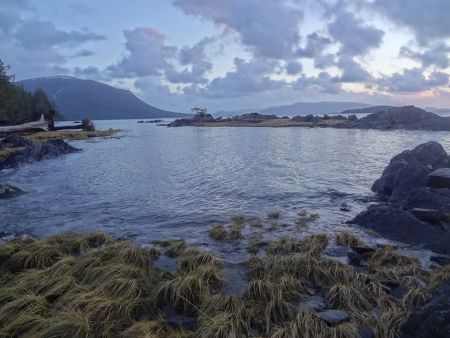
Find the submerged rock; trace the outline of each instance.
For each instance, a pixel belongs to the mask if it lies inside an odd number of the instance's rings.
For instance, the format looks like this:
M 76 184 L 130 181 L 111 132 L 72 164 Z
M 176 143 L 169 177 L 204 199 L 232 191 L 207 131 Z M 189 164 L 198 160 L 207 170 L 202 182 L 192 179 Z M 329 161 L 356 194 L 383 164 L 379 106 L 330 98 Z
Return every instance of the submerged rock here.
M 0 199 L 4 199 L 16 197 L 25 193 L 24 191 L 18 188 L 8 184 L 0 184 Z
M 432 337 L 439 338 L 450 337 L 450 279 L 449 279 L 441 285 L 422 306 L 414 311 L 410 316 L 402 328 L 402 333 L 401 337 L 408 338 L 423 338 Z
M 300 304 L 300 308 L 308 308 L 314 311 L 321 311 L 325 309 L 326 307 L 326 305 L 323 297 L 319 296 L 310 296 L 307 300 L 301 303 Z

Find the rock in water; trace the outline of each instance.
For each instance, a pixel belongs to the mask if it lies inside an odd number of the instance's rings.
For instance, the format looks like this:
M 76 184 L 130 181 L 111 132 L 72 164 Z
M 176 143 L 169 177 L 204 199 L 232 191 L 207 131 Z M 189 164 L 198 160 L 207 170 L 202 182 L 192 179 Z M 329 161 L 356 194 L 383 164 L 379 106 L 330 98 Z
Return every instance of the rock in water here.
M 373 205 L 347 223 L 357 224 L 366 228 L 372 229 L 386 237 L 395 240 L 415 245 L 423 245 L 424 247 L 439 253 L 450 253 L 450 233 L 444 229 L 432 225 L 422 221 L 415 217 L 409 212 L 395 207 L 387 203 L 381 203 L 383 204 Z
M 424 305 L 414 311 L 410 316 L 402 328 L 402 337 L 407 338 L 426 338 L 430 337 L 437 338 L 446 338 L 450 337 L 450 278 L 435 291 Z
M 16 197 L 24 193 L 25 192 L 16 187 L 12 186 L 8 184 L 0 184 L 0 199 L 3 199 Z
M 431 141 L 420 145 L 410 151 L 408 150 L 401 153 L 392 158 L 389 164 L 384 170 L 381 177 L 373 183 L 372 190 L 382 196 L 392 204 L 399 206 L 405 197 L 412 191 L 421 187 L 426 187 L 428 180 L 428 176 L 432 170 L 448 165 L 448 157 L 446 152 L 440 144 L 433 141 Z
M 434 188 L 450 188 L 450 168 L 441 168 L 436 170 L 429 174 L 428 179 L 428 186 Z

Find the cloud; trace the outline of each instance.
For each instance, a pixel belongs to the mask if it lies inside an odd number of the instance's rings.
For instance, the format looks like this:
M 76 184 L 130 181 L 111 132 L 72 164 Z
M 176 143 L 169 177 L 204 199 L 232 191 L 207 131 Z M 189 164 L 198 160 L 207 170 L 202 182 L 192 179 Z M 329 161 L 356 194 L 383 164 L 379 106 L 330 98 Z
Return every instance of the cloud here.
M 345 82 L 349 83 L 362 82 L 371 81 L 372 77 L 367 71 L 363 69 L 361 65 L 354 60 L 354 58 L 346 55 L 341 55 L 338 60 L 337 65 L 342 71 L 341 75 L 333 78 L 333 81 L 338 82 Z
M 321 93 L 334 94 L 340 94 L 343 90 L 341 84 L 334 81 L 331 75 L 327 72 L 320 72 L 317 77 L 313 77 L 301 76 L 297 81 L 292 84 L 292 88 L 296 90 L 301 90 L 312 89 L 316 91 Z
M 307 42 L 305 48 L 300 48 L 297 52 L 298 56 L 302 57 L 313 58 L 319 57 L 322 53 L 328 46 L 332 44 L 332 40 L 330 38 L 321 35 L 316 32 L 313 32 L 307 36 Z
M 277 66 L 277 62 L 258 59 L 253 59 L 248 62 L 239 58 L 235 58 L 234 61 L 235 69 L 227 73 L 224 77 L 220 77 L 213 79 L 205 89 L 201 91 L 203 95 L 210 98 L 239 97 L 248 95 L 254 93 L 277 89 L 282 87 L 285 85 L 285 81 L 277 81 L 270 78 L 269 74 L 273 73 L 274 68 Z
M 437 87 L 449 85 L 449 74 L 437 71 L 433 72 L 427 77 L 423 74 L 423 70 L 419 68 L 414 68 L 412 69 L 408 69 L 401 72 L 395 73 L 390 76 L 382 78 L 376 81 L 380 88 L 386 91 L 397 92 L 419 92 L 428 90 Z
M 68 31 L 58 30 L 52 22 L 34 19 L 22 23 L 22 24 L 14 34 L 14 38 L 17 39 L 22 46 L 28 49 L 43 48 L 50 48 L 56 46 L 70 46 L 72 47 L 88 41 L 104 40 L 104 36 L 96 33 L 84 30 L 85 31 L 75 31 L 77 30 Z
M 387 17 L 394 23 L 398 25 L 407 27 L 414 32 L 419 43 L 423 45 L 427 45 L 431 42 L 446 38 L 450 38 L 450 22 L 449 18 L 450 8 L 450 1 L 446 0 L 382 0 L 374 0 L 372 7 Z
M 173 0 L 173 4 L 182 10 L 185 14 L 199 17 L 211 21 L 224 28 L 225 32 L 234 32 L 238 34 L 243 44 L 251 48 L 257 56 L 268 58 L 283 59 L 291 57 L 300 42 L 299 25 L 303 17 L 303 12 L 291 6 L 285 0 L 248 0 L 244 1 L 240 0 Z
M 205 74 L 211 70 L 213 66 L 212 62 L 208 58 L 206 54 L 206 49 L 215 39 L 208 37 L 201 40 L 193 46 L 185 46 L 179 51 L 178 60 L 182 66 L 190 66 L 190 70 L 185 69 L 179 73 L 174 69 L 167 69 L 165 73 L 166 77 L 170 82 L 177 83 L 206 83 L 207 81 Z
M 407 46 L 403 46 L 400 51 L 400 56 L 406 57 L 420 62 L 422 65 L 422 67 L 435 66 L 444 69 L 450 66 L 449 58 L 450 48 L 447 44 L 443 43 L 438 43 L 422 51 L 415 51 Z
M 362 20 L 349 11 L 340 9 L 336 11 L 334 15 L 334 19 L 328 26 L 328 30 L 331 37 L 341 45 L 341 49 L 340 53 L 354 56 L 357 55 L 365 55 L 370 49 L 379 47 L 383 41 L 384 32 L 381 30 L 372 26 L 364 24 Z
M 295 75 L 299 74 L 302 70 L 303 68 L 301 63 L 297 61 L 291 61 L 286 64 L 286 73 L 290 75 Z
M 165 36 L 158 29 L 149 27 L 138 27 L 132 30 L 124 30 L 124 34 L 126 41 L 125 45 L 126 53 L 116 64 L 107 67 L 107 71 L 114 77 L 131 77 L 136 76 L 138 77 L 154 75 L 161 75 L 166 70 L 173 67 L 168 61 L 176 57 L 177 48 L 173 46 L 167 46 L 165 43 Z

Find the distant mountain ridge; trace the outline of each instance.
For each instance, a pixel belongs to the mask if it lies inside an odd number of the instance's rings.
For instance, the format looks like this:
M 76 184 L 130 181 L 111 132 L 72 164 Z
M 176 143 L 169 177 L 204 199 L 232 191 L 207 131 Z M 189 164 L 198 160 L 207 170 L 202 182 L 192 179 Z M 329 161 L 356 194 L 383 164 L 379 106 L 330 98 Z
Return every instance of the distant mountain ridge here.
M 230 111 L 221 111 L 216 113 L 215 115 L 224 117 L 229 116 L 240 115 L 244 113 L 255 112 L 255 111 L 265 115 L 290 116 L 313 114 L 313 115 L 322 114 L 333 114 L 340 113 L 345 110 L 367 108 L 372 106 L 364 103 L 356 102 L 334 101 L 324 101 L 322 102 L 298 102 L 288 105 L 275 106 L 261 109 L 242 109 Z
M 109 85 L 92 80 L 85 80 L 67 76 L 52 76 L 18 81 L 17 84 L 22 86 L 27 90 L 32 91 L 41 88 L 53 99 L 56 104 L 59 111 L 66 120 L 79 120 L 86 117 L 96 120 L 113 119 L 171 118 L 189 116 L 188 114 L 184 114 L 167 111 L 149 105 L 138 98 L 130 91 L 113 87 Z

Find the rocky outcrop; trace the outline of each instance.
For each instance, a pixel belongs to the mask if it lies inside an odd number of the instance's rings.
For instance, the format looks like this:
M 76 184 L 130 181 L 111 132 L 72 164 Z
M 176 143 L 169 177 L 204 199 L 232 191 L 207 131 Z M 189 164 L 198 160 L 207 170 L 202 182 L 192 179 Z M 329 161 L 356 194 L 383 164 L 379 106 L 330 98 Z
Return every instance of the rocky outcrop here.
M 410 316 L 402 328 L 402 333 L 401 337 L 406 338 L 426 338 L 430 337 L 437 338 L 445 338 L 450 337 L 450 279 L 449 279 L 434 291 L 424 305 L 414 311 Z
M 371 189 L 378 194 L 384 199 L 399 207 L 408 194 L 419 188 L 427 186 L 430 174 L 435 170 L 443 167 L 450 166 L 450 160 L 446 152 L 440 144 L 433 141 L 431 141 L 420 145 L 412 150 L 407 150 L 399 154 L 392 158 L 389 164 L 384 170 L 380 178 L 375 181 Z
M 395 156 L 384 170 L 380 178 L 374 182 L 372 189 L 385 202 L 373 205 L 349 222 L 358 224 L 364 227 L 373 229 L 385 237 L 415 245 L 419 245 L 439 253 L 450 254 L 450 190 L 447 185 L 450 171 L 450 158 L 440 144 L 436 142 L 428 142 L 418 146 L 412 150 L 405 151 Z
M 80 150 L 70 145 L 62 140 L 50 140 L 37 143 L 33 143 L 19 136 L 14 135 L 10 135 L 0 142 L 0 150 L 9 149 L 8 155 L 0 161 L 0 170 L 7 168 L 17 167 L 19 165 L 25 163 L 29 163 L 50 158 L 54 158 L 62 155 L 80 151 Z
M 442 117 L 438 115 L 413 106 L 405 106 L 401 107 L 388 107 L 387 109 L 370 114 L 360 119 L 354 128 L 365 129 L 380 129 L 384 130 L 395 129 L 418 130 L 450 130 L 450 118 L 446 117 Z

